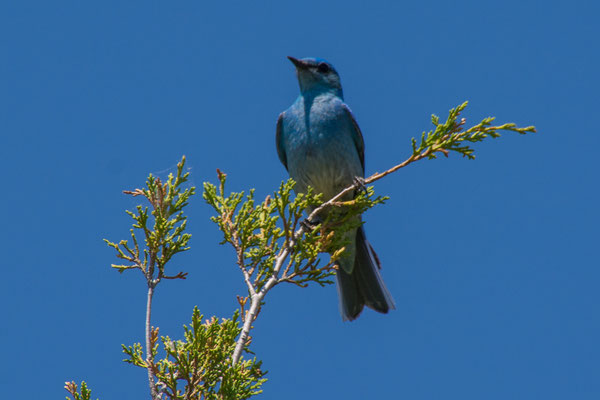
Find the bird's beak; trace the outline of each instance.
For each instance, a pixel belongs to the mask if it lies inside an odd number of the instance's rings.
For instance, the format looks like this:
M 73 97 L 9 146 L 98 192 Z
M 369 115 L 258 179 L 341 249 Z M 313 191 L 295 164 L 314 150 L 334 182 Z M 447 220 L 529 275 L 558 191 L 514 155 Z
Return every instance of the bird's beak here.
M 294 64 L 297 69 L 306 69 L 309 67 L 307 63 L 294 57 L 288 56 L 287 58 Z

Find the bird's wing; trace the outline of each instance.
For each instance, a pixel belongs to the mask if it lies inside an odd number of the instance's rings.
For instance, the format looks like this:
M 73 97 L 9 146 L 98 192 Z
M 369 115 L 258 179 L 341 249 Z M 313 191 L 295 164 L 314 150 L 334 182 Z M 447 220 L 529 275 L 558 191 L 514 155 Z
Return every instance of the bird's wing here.
M 344 102 L 343 107 L 346 114 L 349 118 L 354 128 L 352 133 L 352 137 L 356 147 L 360 160 L 363 171 L 363 176 L 365 171 L 364 154 L 364 142 L 362 134 L 359 126 L 354 117 L 352 112 L 348 106 Z
M 281 162 L 287 170 L 288 169 L 287 164 L 287 159 L 284 146 L 283 139 L 283 123 L 284 113 L 281 113 L 278 118 L 277 122 L 276 131 L 276 143 L 277 151 L 279 158 Z

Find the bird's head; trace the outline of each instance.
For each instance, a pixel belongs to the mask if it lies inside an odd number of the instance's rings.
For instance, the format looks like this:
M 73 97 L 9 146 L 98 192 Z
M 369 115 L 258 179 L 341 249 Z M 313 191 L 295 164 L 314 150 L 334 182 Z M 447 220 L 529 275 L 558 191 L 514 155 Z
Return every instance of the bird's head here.
M 288 56 L 288 59 L 295 65 L 301 93 L 314 92 L 323 92 L 330 91 L 342 97 L 342 89 L 339 75 L 333 66 L 328 62 L 322 59 L 314 58 L 308 58 L 298 59 Z

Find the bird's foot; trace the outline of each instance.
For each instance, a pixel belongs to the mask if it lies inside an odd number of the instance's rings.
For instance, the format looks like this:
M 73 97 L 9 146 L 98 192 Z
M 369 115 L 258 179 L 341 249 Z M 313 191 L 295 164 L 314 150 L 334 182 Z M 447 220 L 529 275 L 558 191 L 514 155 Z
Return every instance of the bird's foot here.
M 321 222 L 313 220 L 310 220 L 307 218 L 300 221 L 300 225 L 303 227 L 306 232 L 310 232 L 314 230 L 319 224 Z
M 359 176 L 355 176 L 353 180 L 353 184 L 357 187 L 357 191 L 359 191 L 366 192 L 367 190 L 365 184 L 365 178 Z

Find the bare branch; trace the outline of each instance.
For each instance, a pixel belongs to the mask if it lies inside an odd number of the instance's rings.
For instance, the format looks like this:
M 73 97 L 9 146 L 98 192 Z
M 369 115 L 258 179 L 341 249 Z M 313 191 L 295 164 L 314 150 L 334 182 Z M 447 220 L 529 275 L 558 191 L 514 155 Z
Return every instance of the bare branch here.
M 145 326 L 146 354 L 146 359 L 148 378 L 151 395 L 152 400 L 159 400 L 160 398 L 154 377 L 155 375 L 153 369 L 154 361 L 154 357 L 152 353 L 153 346 L 151 320 L 152 299 L 154 290 L 154 285 L 150 283 L 148 285 Z

